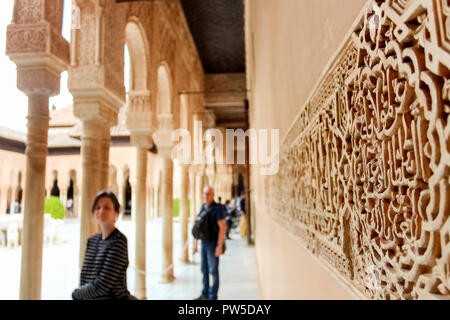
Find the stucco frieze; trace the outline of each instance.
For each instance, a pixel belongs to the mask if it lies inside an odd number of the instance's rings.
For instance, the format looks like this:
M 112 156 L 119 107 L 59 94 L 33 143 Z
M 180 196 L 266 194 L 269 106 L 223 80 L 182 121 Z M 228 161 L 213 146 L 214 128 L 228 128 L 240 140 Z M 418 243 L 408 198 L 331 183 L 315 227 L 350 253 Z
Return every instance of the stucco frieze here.
M 149 132 L 154 132 L 154 126 L 152 122 L 152 117 L 153 119 L 151 108 L 150 92 L 144 92 L 146 93 L 138 92 L 131 92 L 129 95 L 127 114 L 127 118 L 126 123 L 129 130 L 134 131 L 140 131 L 145 130 Z
M 277 175 L 267 178 L 265 183 L 266 209 L 315 256 L 338 275 L 339 279 L 367 298 L 388 299 L 442 299 L 450 297 L 450 181 L 450 153 L 448 148 L 450 139 L 450 109 L 448 71 L 450 67 L 448 24 L 449 7 L 446 0 L 391 0 L 369 2 L 356 22 L 353 30 L 328 66 L 324 75 L 299 113 L 282 142 L 280 153 L 280 169 Z

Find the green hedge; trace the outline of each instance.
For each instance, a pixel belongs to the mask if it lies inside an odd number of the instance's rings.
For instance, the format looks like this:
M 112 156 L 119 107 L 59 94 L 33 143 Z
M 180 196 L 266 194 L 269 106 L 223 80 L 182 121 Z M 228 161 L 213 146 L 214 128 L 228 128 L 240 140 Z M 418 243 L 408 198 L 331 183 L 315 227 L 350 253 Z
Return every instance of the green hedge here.
M 50 214 L 53 219 L 64 219 L 65 215 L 66 215 L 66 211 L 63 204 L 62 203 L 59 198 L 55 196 L 51 196 L 50 198 L 46 198 L 45 201 L 45 208 L 44 212 Z
M 178 198 L 174 198 L 173 201 L 173 217 L 179 217 L 180 215 L 180 199 Z M 188 206 L 190 212 L 190 199 L 188 199 Z

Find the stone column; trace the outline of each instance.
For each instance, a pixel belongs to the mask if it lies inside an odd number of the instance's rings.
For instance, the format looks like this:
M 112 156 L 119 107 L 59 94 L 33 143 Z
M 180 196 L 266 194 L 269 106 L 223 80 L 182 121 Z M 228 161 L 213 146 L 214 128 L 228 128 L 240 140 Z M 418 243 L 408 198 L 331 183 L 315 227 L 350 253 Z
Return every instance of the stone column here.
M 148 216 L 150 220 L 153 220 L 155 216 L 154 206 L 155 198 L 154 187 L 152 186 L 149 191 L 148 195 L 149 197 L 148 212 Z M 152 177 L 147 177 L 150 178 Z
M 199 167 L 196 174 L 195 179 L 196 179 L 195 183 L 196 191 L 196 208 L 195 216 L 199 213 L 203 203 L 203 193 L 205 176 L 203 167 Z
M 135 278 L 135 294 L 138 299 L 146 299 L 146 275 L 141 272 L 146 270 L 146 232 L 147 210 L 147 177 L 148 151 L 153 144 L 151 133 L 153 130 L 151 121 L 152 117 L 150 102 L 150 93 L 146 91 L 144 92 L 131 92 L 129 96 L 126 124 L 131 133 L 131 143 L 136 149 L 136 166 L 135 175 L 133 178 L 134 183 L 133 190 L 133 221 L 135 224 L 135 265 L 136 269 Z
M 154 137 L 158 150 L 158 154 L 161 158 L 162 164 L 161 182 L 162 188 L 161 196 L 162 204 L 161 208 L 162 212 L 163 224 L 162 228 L 163 230 L 162 236 L 163 248 L 162 283 L 167 283 L 171 282 L 175 279 L 174 275 L 173 260 L 173 163 L 171 155 L 173 144 L 171 140 L 171 135 L 173 131 L 173 114 L 158 114 L 159 128 Z
M 13 187 L 9 186 L 5 189 L 6 193 L 5 208 L 5 213 L 8 208 L 12 209 L 11 208 L 12 204 L 12 188 Z M 10 213 L 12 212 L 11 210 Z
M 110 129 L 109 131 L 109 127 L 107 130 L 103 130 L 102 134 L 103 134 L 100 138 L 99 142 L 100 154 L 99 153 L 100 159 L 99 167 L 100 173 L 99 190 L 105 190 L 109 188 L 109 152 L 111 140 Z
M 157 202 L 157 218 L 161 218 L 162 216 L 162 176 L 162 167 L 160 167 L 158 171 L 158 182 L 157 197 L 158 201 Z
M 174 268 L 172 267 L 173 263 L 173 180 L 173 162 L 171 158 L 167 156 L 162 156 L 162 206 L 163 228 L 163 265 L 162 283 L 172 282 L 174 279 Z
M 97 193 L 108 186 L 110 128 L 117 124 L 119 110 L 125 103 L 125 88 L 123 83 L 124 71 L 123 67 L 124 55 L 123 49 L 125 42 L 124 27 L 126 22 L 122 7 L 117 6 L 113 1 L 95 1 L 73 0 L 80 10 L 81 19 L 79 29 L 72 30 L 71 51 L 68 87 L 74 99 L 74 115 L 83 122 L 82 144 L 81 148 L 82 168 L 80 222 L 80 267 L 83 262 L 87 239 L 99 230 L 98 226 L 93 223 L 91 212 L 92 201 Z
M 205 155 L 204 169 L 203 170 L 204 180 L 208 186 L 214 187 L 216 176 L 216 151 L 214 151 L 213 156 L 213 163 L 208 163 Z M 203 130 L 205 133 L 205 137 L 210 137 L 209 129 L 215 128 L 215 121 L 216 123 L 215 115 L 213 111 L 203 111 Z M 204 147 L 206 146 L 206 142 L 204 140 Z
M 0 188 L 0 215 L 2 215 L 6 213 L 6 201 L 7 201 L 6 197 L 7 193 L 7 189 L 5 188 Z
M 119 220 L 123 219 L 126 204 L 125 203 L 125 184 L 126 182 L 123 178 L 119 183 L 118 199 L 120 204 L 121 204 Z M 122 175 L 122 172 L 121 173 Z
M 180 260 L 184 263 L 189 263 L 189 250 L 186 244 L 188 240 L 188 230 L 189 208 L 188 196 L 189 180 L 189 169 L 187 165 L 181 163 L 180 168 L 180 211 L 181 221 L 180 225 L 181 231 L 181 240 L 182 250 Z
M 47 150 L 47 142 L 49 123 L 49 116 L 48 103 L 49 95 L 29 95 L 28 132 L 27 137 L 26 160 L 26 175 L 25 188 L 27 192 L 27 196 L 25 199 L 25 207 L 22 236 L 22 255 L 21 272 L 20 295 L 20 300 L 40 299 L 41 291 L 42 260 L 43 248 L 44 212 L 45 190 L 45 174 Z
M 98 119 L 91 119 L 83 121 L 83 127 L 81 151 L 82 165 L 81 197 L 80 204 L 80 268 L 84 259 L 84 255 L 88 238 L 93 234 L 99 232 L 99 227 L 94 220 L 91 212 L 92 202 L 95 196 L 101 189 L 102 170 L 100 169 L 101 161 L 101 143 L 103 135 L 102 131 L 110 130 L 108 125 L 104 124 L 99 117 Z M 77 116 L 77 108 L 82 109 L 85 105 L 75 103 L 75 113 Z
M 191 165 L 190 169 L 189 178 L 189 190 L 190 210 L 190 219 L 189 219 L 192 224 L 193 220 L 193 217 L 196 215 L 195 210 L 196 210 L 195 205 L 195 175 L 191 169 L 193 168 Z
M 191 202 L 191 206 L 190 225 L 189 230 L 192 230 L 196 217 L 198 213 L 198 207 L 197 192 L 198 194 L 197 185 L 197 170 L 198 170 L 197 166 L 191 165 L 190 168 L 190 188 Z M 193 248 L 195 240 L 192 236 L 191 239 L 190 247 Z M 193 251 L 191 251 L 192 253 L 191 258 L 193 262 L 194 258 Z
M 135 221 L 135 266 L 137 270 L 146 271 L 146 195 L 147 159 L 148 146 L 144 147 L 138 145 L 136 148 L 136 189 L 135 193 L 136 199 L 135 204 L 136 208 L 135 210 L 136 214 Z M 140 299 L 146 299 L 146 275 L 136 271 L 135 278 L 135 294 Z
M 6 187 L 2 190 L 4 190 L 2 199 L 3 205 L 3 213 L 7 213 L 6 212 L 8 205 L 9 199 L 8 195 L 9 193 L 8 191 L 9 187 Z
M 79 217 L 79 216 L 80 198 L 78 192 L 76 194 L 74 190 L 73 207 L 73 216 L 75 217 Z
M 215 187 L 216 198 L 221 197 L 222 197 L 222 201 L 231 200 L 232 194 L 231 196 L 232 184 L 232 175 L 231 166 L 229 165 L 224 164 L 222 165 L 218 165 L 217 168 L 217 176 L 216 180 Z
M 158 218 L 159 200 L 160 202 L 158 195 L 159 187 L 159 183 L 156 183 L 156 184 L 153 190 L 153 218 L 156 219 Z
M 66 69 L 69 62 L 69 45 L 62 37 L 60 31 L 62 27 L 62 0 L 32 2 L 23 0 L 15 0 L 13 20 L 7 29 L 6 54 L 17 64 L 17 87 L 28 96 L 28 129 L 26 147 L 26 170 L 24 194 L 24 216 L 22 238 L 22 250 L 20 292 L 20 300 L 36 300 L 41 298 L 41 284 L 43 241 L 45 186 L 48 129 L 49 125 L 49 97 L 59 95 L 60 85 L 60 73 Z
M 67 207 L 67 190 L 65 190 L 61 189 L 60 196 L 60 200 L 66 210 Z
M 133 225 L 136 226 L 136 211 L 137 207 L 136 202 L 137 201 L 136 194 L 136 177 L 131 171 L 130 173 L 130 177 L 131 195 L 131 220 Z
M 64 179 L 61 174 L 60 176 L 60 180 L 59 178 L 58 183 L 60 190 L 60 199 L 61 203 L 65 206 L 63 207 L 66 208 L 67 198 L 67 193 L 69 185 L 69 183 L 64 175 Z

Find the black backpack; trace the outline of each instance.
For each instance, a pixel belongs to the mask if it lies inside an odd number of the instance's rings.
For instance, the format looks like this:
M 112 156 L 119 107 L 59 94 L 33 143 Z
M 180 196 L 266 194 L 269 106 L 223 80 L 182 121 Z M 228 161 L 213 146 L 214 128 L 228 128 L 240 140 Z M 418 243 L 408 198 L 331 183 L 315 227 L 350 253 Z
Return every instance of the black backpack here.
M 201 240 L 209 238 L 214 234 L 218 234 L 218 226 L 212 214 L 212 212 L 215 208 L 217 204 L 213 203 L 207 210 L 205 205 L 197 216 L 192 230 L 192 234 L 196 240 Z

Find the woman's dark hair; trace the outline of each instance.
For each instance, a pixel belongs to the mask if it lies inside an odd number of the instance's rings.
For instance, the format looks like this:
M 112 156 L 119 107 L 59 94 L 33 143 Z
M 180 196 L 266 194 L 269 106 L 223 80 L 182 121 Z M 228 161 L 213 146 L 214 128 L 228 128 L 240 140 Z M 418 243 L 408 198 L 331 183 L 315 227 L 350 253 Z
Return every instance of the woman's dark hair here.
M 100 198 L 109 198 L 112 202 L 113 203 L 115 212 L 120 213 L 120 205 L 118 200 L 116 196 L 112 191 L 104 190 L 97 194 L 93 202 L 92 208 L 91 209 L 91 213 L 94 213 L 97 203 Z

